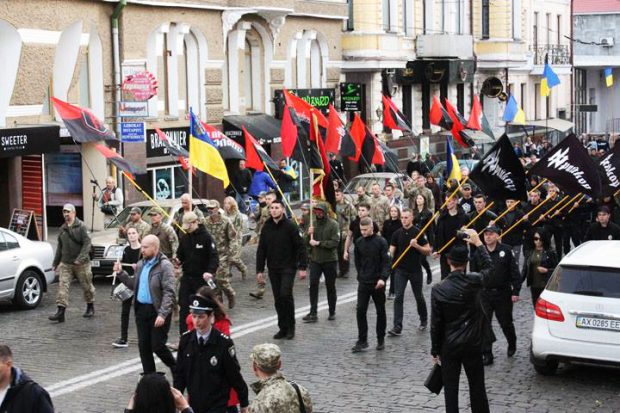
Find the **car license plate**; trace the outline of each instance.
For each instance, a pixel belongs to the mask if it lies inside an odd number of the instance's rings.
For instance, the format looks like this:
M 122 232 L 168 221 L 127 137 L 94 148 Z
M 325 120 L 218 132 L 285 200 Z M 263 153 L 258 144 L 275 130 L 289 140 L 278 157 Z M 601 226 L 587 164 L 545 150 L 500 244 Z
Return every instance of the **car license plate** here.
M 96 267 L 94 268 L 100 267 L 100 261 L 96 260 L 92 260 L 94 261 L 91 261 L 91 267 Z
M 620 332 L 620 320 L 590 317 L 578 316 L 576 319 L 576 327 L 580 328 L 584 328 L 605 330 L 616 331 Z

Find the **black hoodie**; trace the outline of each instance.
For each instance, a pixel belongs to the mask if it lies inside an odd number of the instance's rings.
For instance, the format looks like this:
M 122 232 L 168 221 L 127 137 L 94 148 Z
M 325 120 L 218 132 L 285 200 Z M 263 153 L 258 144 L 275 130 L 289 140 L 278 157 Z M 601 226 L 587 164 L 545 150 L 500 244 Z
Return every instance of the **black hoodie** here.
M 206 271 L 214 275 L 219 265 L 219 257 L 213 239 L 202 223 L 201 223 L 196 230 L 192 232 L 188 232 L 181 237 L 177 253 L 177 257 L 182 264 L 183 276 L 196 277 L 202 278 L 202 276 Z
M 50 397 L 46 390 L 32 380 L 19 368 L 12 367 L 12 380 L 3 402 L 0 406 L 0 413 L 54 413 L 53 405 Z

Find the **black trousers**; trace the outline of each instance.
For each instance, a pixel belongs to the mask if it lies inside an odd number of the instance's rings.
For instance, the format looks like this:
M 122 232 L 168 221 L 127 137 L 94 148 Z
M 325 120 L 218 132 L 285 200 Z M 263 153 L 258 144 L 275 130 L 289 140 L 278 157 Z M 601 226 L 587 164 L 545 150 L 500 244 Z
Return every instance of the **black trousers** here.
M 555 248 L 558 260 L 562 259 L 563 238 L 563 234 L 564 230 L 561 226 L 547 225 L 545 228 L 549 234 L 553 237 Z
M 423 255 L 420 256 L 420 261 L 421 265 L 425 270 L 427 274 L 427 277 L 428 279 L 432 279 L 432 271 L 429 263 L 427 259 L 427 256 Z
M 472 413 L 489 413 L 488 399 L 486 393 L 484 377 L 484 367 L 482 361 L 482 355 L 479 353 L 456 356 L 449 354 L 441 354 L 442 378 L 443 376 L 445 403 L 445 411 L 448 413 L 459 413 L 458 397 L 459 391 L 459 380 L 462 366 L 464 368 L 469 384 L 470 401 Z
M 176 360 L 166 345 L 171 322 L 171 314 L 166 319 L 164 325 L 157 328 L 153 325 L 158 315 L 153 305 L 136 302 L 135 311 L 139 351 L 144 373 L 152 373 L 156 371 L 153 353 L 155 353 L 162 361 L 167 366 L 174 371 L 176 364 Z
M 287 332 L 295 329 L 294 304 L 293 288 L 296 270 L 294 269 L 269 269 L 268 273 L 273 293 L 276 311 L 278 318 L 278 326 L 281 331 Z
M 338 247 L 338 268 L 339 276 L 343 276 L 348 274 L 349 272 L 350 267 L 350 263 L 348 260 L 344 260 L 343 256 L 344 252 L 344 246 L 346 238 L 347 237 L 341 237 Z
M 330 314 L 335 314 L 337 297 L 336 290 L 337 261 L 321 263 L 310 262 L 310 313 L 317 314 L 319 286 L 320 279 L 322 274 L 324 275 L 327 294 L 328 305 Z
M 540 296 L 544 289 L 544 287 L 542 288 L 537 288 L 532 286 L 531 288 L 530 286 L 531 293 L 532 303 L 535 309 L 536 305 L 536 302 Z
M 483 289 L 481 295 L 481 302 L 484 310 L 488 318 L 489 322 L 492 322 L 493 314 L 495 312 L 497 319 L 510 347 L 511 346 L 516 346 L 517 339 L 512 314 L 512 310 L 513 304 L 511 298 L 511 290 L 495 290 Z M 492 354 L 492 342 L 487 339 L 483 340 L 483 354 Z
M 445 279 L 449 274 L 450 272 L 450 267 L 447 261 L 447 257 L 448 253 L 449 252 L 445 251 L 440 255 L 440 262 L 441 280 Z
M 582 231 L 580 222 L 568 221 L 564 221 L 563 234 L 563 246 L 564 254 L 568 254 L 571 249 L 571 239 L 574 246 L 576 247 L 581 244 L 583 239 L 584 235 Z
M 122 302 L 121 321 L 121 339 L 127 342 L 128 336 L 128 331 L 130 312 L 131 308 L 133 304 L 133 298 L 130 298 Z
M 404 297 L 407 285 L 409 282 L 411 284 L 411 288 L 417 305 L 417 310 L 421 324 L 427 324 L 428 316 L 427 308 L 424 296 L 422 292 L 423 284 L 423 276 L 421 272 L 415 273 L 410 273 L 396 268 L 394 281 L 395 285 L 394 314 L 394 321 L 393 326 L 396 331 L 401 331 L 402 329 L 404 314 Z
M 386 331 L 387 322 L 385 304 L 386 300 L 385 291 L 385 287 L 378 289 L 376 289 L 374 284 L 363 284 L 358 284 L 357 299 L 357 308 L 356 310 L 358 330 L 358 340 L 361 342 L 367 342 L 368 336 L 367 312 L 370 299 L 373 300 L 377 314 L 376 334 L 378 341 L 383 341 Z
M 199 288 L 207 284 L 205 280 L 201 277 L 192 277 L 183 275 L 180 280 L 179 291 L 179 335 L 184 334 L 187 330 L 186 319 L 189 313 L 189 297 L 197 292 Z

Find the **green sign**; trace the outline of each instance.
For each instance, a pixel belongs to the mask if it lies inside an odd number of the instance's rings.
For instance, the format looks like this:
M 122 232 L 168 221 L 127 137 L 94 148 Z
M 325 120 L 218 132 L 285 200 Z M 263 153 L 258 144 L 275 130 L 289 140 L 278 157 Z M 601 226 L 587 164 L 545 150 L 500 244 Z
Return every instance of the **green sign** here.
M 341 111 L 362 111 L 362 84 L 358 83 L 340 83 L 341 105 Z

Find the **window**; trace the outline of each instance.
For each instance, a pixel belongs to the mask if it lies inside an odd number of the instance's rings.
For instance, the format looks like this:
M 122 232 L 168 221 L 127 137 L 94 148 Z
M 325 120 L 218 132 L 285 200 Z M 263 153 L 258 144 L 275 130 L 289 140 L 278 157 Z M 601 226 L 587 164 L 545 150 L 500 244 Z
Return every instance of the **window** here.
M 481 34 L 482 39 L 489 39 L 490 35 L 490 28 L 489 24 L 490 14 L 490 0 L 482 0 L 482 28 L 481 26 L 482 32 L 482 36 Z
M 354 9 L 353 0 L 348 0 L 348 19 L 346 23 L 346 30 L 349 31 L 354 31 Z
M 149 195 L 153 196 L 155 200 L 172 199 L 179 198 L 182 194 L 189 191 L 188 182 L 187 171 L 185 171 L 179 166 L 166 166 L 164 167 L 152 168 L 148 170 L 149 179 L 151 182 L 151 190 Z
M 526 100 L 526 87 L 527 87 L 526 83 L 521 83 L 520 87 L 521 91 L 521 107 L 525 114 L 526 108 L 525 109 Z
M 433 21 L 433 14 L 434 0 L 424 0 L 423 8 L 424 18 L 424 34 L 430 34 L 434 32 Z
M 396 0 L 383 0 L 382 15 L 383 13 L 383 29 L 385 32 L 389 32 L 393 33 L 397 32 L 397 15 L 398 9 L 397 5 Z
M 535 50 L 538 46 L 538 34 L 539 16 L 538 12 L 534 12 L 533 32 L 532 38 L 532 42 L 534 46 Z
M 521 39 L 521 15 L 522 11 L 521 9 L 522 5 L 521 4 L 521 0 L 513 0 L 513 11 L 512 30 L 513 40 L 517 40 Z
M 19 244 L 17 240 L 13 235 L 6 233 L 5 232 L 4 237 L 6 248 L 8 250 L 19 248 Z
M 550 45 L 551 43 L 551 15 L 552 14 L 548 13 L 546 15 L 546 45 Z
M 561 15 L 557 15 L 557 45 L 560 45 L 562 36 L 561 35 L 562 29 L 561 31 L 562 25 L 562 17 Z
M 615 298 L 620 298 L 620 270 L 613 268 L 580 267 L 566 266 L 558 266 L 556 270 L 553 274 L 548 284 L 547 289 L 551 291 L 588 296 Z

